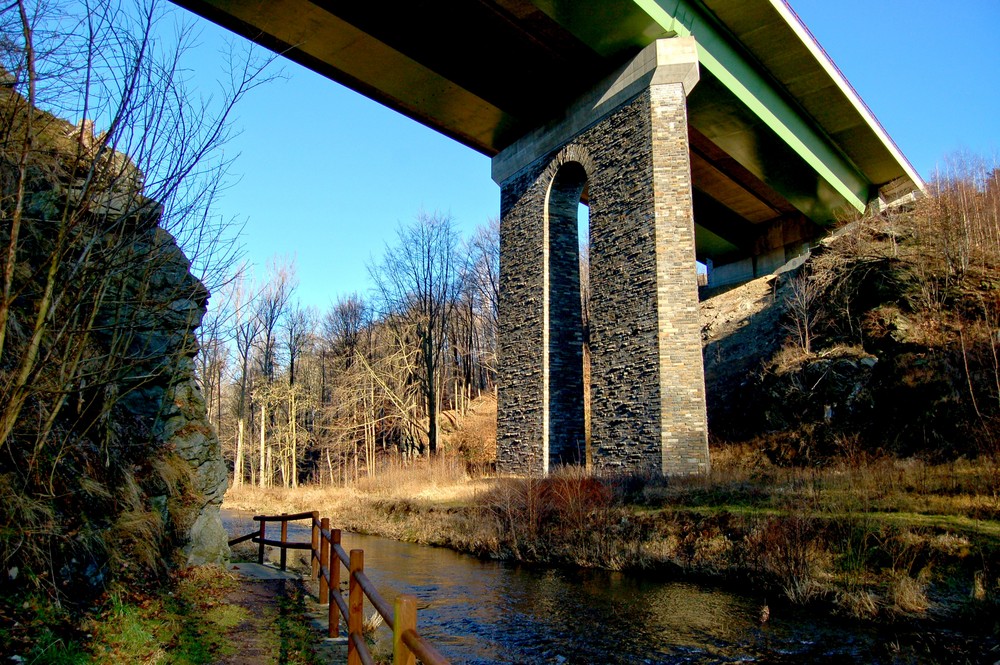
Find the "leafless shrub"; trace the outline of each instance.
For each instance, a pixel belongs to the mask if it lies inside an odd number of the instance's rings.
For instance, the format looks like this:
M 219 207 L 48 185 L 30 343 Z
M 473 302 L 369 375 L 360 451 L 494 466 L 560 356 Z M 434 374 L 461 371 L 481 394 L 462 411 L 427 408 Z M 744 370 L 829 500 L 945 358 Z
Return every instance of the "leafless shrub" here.
M 0 66 L 10 78 L 0 91 L 0 448 L 0 476 L 10 481 L 0 505 L 0 559 L 32 573 L 21 576 L 59 598 L 69 577 L 98 588 L 113 567 L 105 567 L 111 553 L 148 572 L 161 571 L 163 538 L 170 530 L 160 510 L 149 508 L 152 496 L 174 501 L 191 487 L 167 457 L 159 457 L 149 419 L 122 413 L 121 404 L 151 383 L 169 384 L 165 370 L 193 352 L 193 339 L 170 341 L 159 365 L 157 351 L 141 347 L 141 334 L 162 317 L 185 318 L 155 294 L 161 287 L 170 302 L 204 300 L 204 288 L 188 275 L 189 264 L 176 250 L 171 233 L 186 247 L 198 273 L 216 286 L 233 261 L 231 228 L 208 213 L 227 162 L 216 149 L 226 142 L 228 116 L 237 100 L 262 81 L 254 64 L 230 61 L 231 86 L 216 96 L 217 105 L 204 103 L 185 89 L 181 64 L 192 35 L 181 25 L 173 39 L 155 34 L 165 15 L 158 2 L 86 2 L 11 3 L 0 11 Z M 175 288 L 153 283 L 166 272 L 179 283 Z M 40 546 L 32 552 L 20 542 L 29 534 Z M 47 502 L 46 517 L 25 508 Z M 83 119 L 75 127 L 57 115 Z
M 947 277 L 963 278 L 971 269 L 988 269 L 997 265 L 1000 247 L 1000 171 L 995 164 L 975 155 L 959 153 L 948 158 L 929 184 L 930 195 L 922 201 L 914 218 L 915 227 L 925 246 L 932 250 L 932 258 L 940 260 Z
M 802 272 L 791 280 L 788 293 L 785 297 L 785 305 L 791 322 L 785 326 L 793 335 L 800 349 L 807 355 L 811 353 L 818 328 L 825 315 L 821 300 L 824 292 L 823 284 L 815 276 Z
M 805 603 L 817 597 L 822 591 L 822 586 L 817 582 L 824 553 L 817 531 L 817 524 L 804 515 L 793 515 L 764 519 L 747 535 L 742 547 L 753 559 L 753 564 L 760 572 L 772 577 L 790 601 L 797 603 Z
M 620 507 L 610 484 L 604 480 L 587 475 L 581 468 L 563 468 L 548 478 L 499 478 L 490 491 L 479 497 L 479 505 L 495 527 L 500 548 L 519 559 L 569 562 L 584 565 L 617 568 L 637 559 L 638 553 L 628 536 L 631 525 L 626 513 Z

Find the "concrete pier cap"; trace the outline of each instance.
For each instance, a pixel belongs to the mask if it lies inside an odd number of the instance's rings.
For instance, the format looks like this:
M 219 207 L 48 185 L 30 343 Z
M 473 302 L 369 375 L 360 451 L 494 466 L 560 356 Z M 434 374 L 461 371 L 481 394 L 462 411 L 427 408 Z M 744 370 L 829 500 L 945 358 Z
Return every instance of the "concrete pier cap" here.
M 564 116 L 528 133 L 492 158 L 492 178 L 497 184 L 501 184 L 540 156 L 560 148 L 576 135 L 599 122 L 622 104 L 650 86 L 681 83 L 686 97 L 699 81 L 699 66 L 695 37 L 671 37 L 657 40 L 647 46 L 623 67 L 593 88 L 568 108 Z

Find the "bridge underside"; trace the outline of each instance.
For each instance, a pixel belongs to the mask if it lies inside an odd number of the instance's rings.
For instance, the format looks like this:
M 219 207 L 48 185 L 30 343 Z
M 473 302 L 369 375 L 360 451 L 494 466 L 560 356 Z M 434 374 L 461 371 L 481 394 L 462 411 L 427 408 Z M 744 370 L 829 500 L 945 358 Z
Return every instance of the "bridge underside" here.
M 698 41 L 702 80 L 688 101 L 698 259 L 720 266 L 753 257 L 773 257 L 818 236 L 839 214 L 863 209 L 883 185 L 908 176 L 891 150 L 868 130 L 868 123 L 792 33 L 774 2 L 719 0 L 656 2 L 648 0 L 449 0 L 431 3 L 348 3 L 329 0 L 174 0 L 196 12 L 492 157 L 537 127 L 559 120 L 569 104 L 657 38 L 693 34 Z M 821 130 L 812 129 L 814 117 L 824 121 Z M 797 98 L 789 101 L 789 85 Z
M 331 0 L 173 0 L 218 23 L 492 157 L 494 178 L 501 187 L 501 339 L 500 464 L 510 470 L 547 472 L 550 464 L 583 460 L 583 442 L 592 435 L 595 464 L 608 468 L 687 473 L 708 469 L 704 388 L 697 317 L 695 258 L 712 265 L 713 283 L 737 282 L 771 271 L 805 248 L 839 218 L 911 194 L 923 185 L 858 97 L 782 0 L 443 0 L 439 2 L 348 3 Z M 575 209 L 582 199 L 591 205 L 591 433 L 585 427 Z

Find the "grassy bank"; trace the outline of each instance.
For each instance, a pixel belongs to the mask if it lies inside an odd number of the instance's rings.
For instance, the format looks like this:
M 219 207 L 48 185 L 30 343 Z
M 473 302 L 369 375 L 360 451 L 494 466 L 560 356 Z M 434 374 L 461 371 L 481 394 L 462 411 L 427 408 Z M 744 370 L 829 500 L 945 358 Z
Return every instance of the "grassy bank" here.
M 714 450 L 714 468 L 710 477 L 673 480 L 635 478 L 593 478 L 570 470 L 546 479 L 520 478 L 468 479 L 462 465 L 444 459 L 412 468 L 385 467 L 378 476 L 343 488 L 308 487 L 294 490 L 235 488 L 227 495 L 225 507 L 262 512 L 320 510 L 342 528 L 412 542 L 445 546 L 485 557 L 555 565 L 573 565 L 621 570 L 652 570 L 732 582 L 793 604 L 818 604 L 838 613 L 866 619 L 894 620 L 918 617 L 990 619 L 1000 607 L 1000 478 L 997 460 L 964 461 L 935 465 L 915 460 L 872 459 L 818 469 L 777 468 L 750 447 Z
M 303 620 L 304 608 L 302 591 L 296 587 L 279 589 L 271 598 L 248 592 L 247 582 L 218 567 L 189 568 L 173 577 L 167 586 L 145 589 L 119 587 L 109 591 L 86 617 L 72 615 L 39 598 L 7 598 L 0 602 L 0 613 L 13 620 L 9 629 L 0 630 L 0 652 L 33 664 L 84 665 L 103 663 L 138 663 L 191 665 L 203 663 L 247 662 L 238 658 L 248 653 L 259 655 L 260 661 L 305 664 L 316 662 L 312 649 L 317 639 Z

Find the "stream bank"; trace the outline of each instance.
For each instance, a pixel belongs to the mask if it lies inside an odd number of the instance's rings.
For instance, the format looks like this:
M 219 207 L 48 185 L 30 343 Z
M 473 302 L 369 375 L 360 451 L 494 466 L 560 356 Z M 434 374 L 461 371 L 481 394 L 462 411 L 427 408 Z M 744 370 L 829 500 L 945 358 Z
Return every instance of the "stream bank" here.
M 656 506 L 655 494 L 681 490 L 644 485 L 645 503 L 624 501 L 639 490 L 618 486 L 605 494 L 595 480 L 563 480 L 553 483 L 536 479 L 464 480 L 454 486 L 416 487 L 387 478 L 378 490 L 363 485 L 339 489 L 303 488 L 295 492 L 268 490 L 229 494 L 227 503 L 270 514 L 316 508 L 346 531 L 380 534 L 393 540 L 432 545 L 474 554 L 479 564 L 586 582 L 586 587 L 607 586 L 609 579 L 628 580 L 624 597 L 632 597 L 643 584 L 655 589 L 678 584 L 742 597 L 741 622 L 758 621 L 765 605 L 771 622 L 805 616 L 812 627 L 838 625 L 840 642 L 865 634 L 886 648 L 881 651 L 866 650 L 863 662 L 994 662 L 1000 658 L 994 584 L 995 521 L 982 520 L 961 532 L 947 522 L 914 529 L 897 524 L 889 511 L 854 514 L 837 513 L 820 501 L 804 502 L 788 488 L 796 484 L 785 478 L 786 505 L 768 505 L 738 481 L 686 489 L 685 502 L 674 496 Z M 740 653 L 755 662 L 784 662 L 775 655 Z M 712 639 L 731 618 L 700 629 Z M 413 563 L 403 563 L 397 572 L 404 586 Z M 433 547 L 434 558 L 453 557 L 453 553 Z M 651 662 L 679 662 L 662 653 Z M 249 519 L 232 534 L 253 530 Z M 847 555 L 854 556 L 855 568 L 847 567 Z M 464 636 L 468 629 L 459 624 L 455 631 Z M 931 583 L 925 568 L 939 576 Z M 806 656 L 823 661 L 820 651 Z

